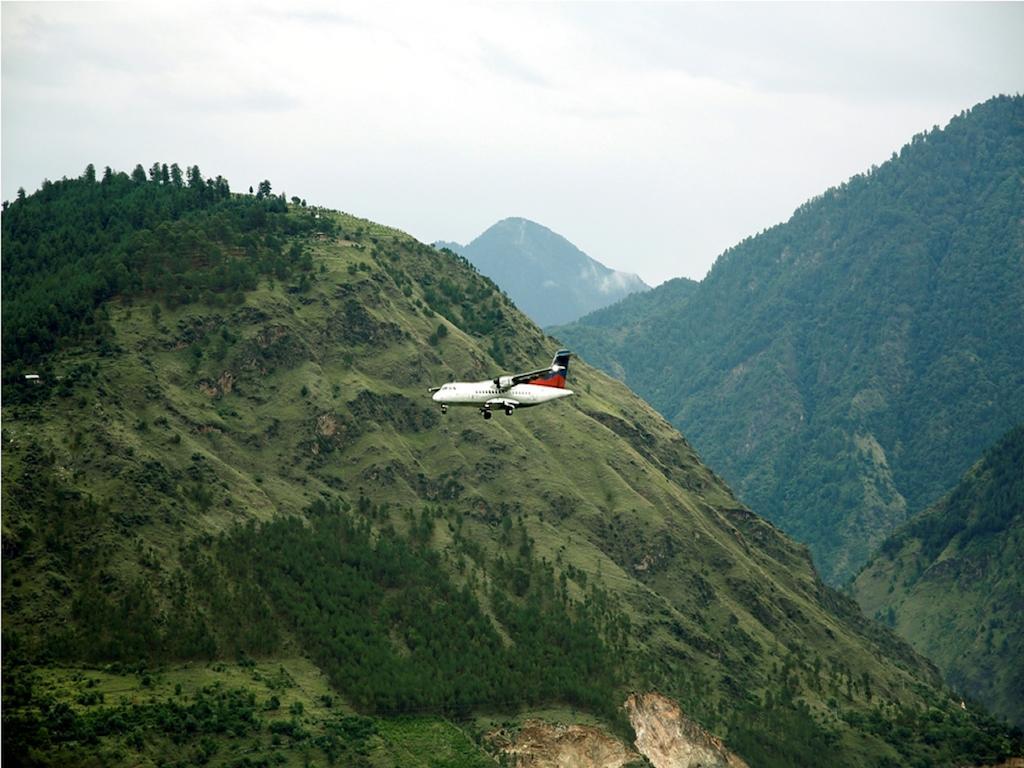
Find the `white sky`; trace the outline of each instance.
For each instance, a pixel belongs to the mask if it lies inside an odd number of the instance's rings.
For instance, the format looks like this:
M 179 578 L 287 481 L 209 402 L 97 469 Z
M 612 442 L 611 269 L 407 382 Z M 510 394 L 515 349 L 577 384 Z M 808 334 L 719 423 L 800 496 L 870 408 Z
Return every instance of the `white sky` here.
M 466 243 L 500 218 L 523 215 L 553 229 L 608 266 L 637 273 L 651 285 L 676 276 L 702 277 L 721 250 L 786 218 L 805 200 L 884 160 L 916 134 L 995 94 L 1024 92 L 1024 3 L 801 4 L 479 3 L 186 4 L 2 3 L 2 198 L 12 199 L 20 185 L 33 192 L 44 179 L 79 176 L 87 163 L 124 170 L 158 161 L 200 166 L 205 175 L 225 175 L 238 192 L 269 177 L 275 189 L 400 228 L 427 242 L 443 239 Z

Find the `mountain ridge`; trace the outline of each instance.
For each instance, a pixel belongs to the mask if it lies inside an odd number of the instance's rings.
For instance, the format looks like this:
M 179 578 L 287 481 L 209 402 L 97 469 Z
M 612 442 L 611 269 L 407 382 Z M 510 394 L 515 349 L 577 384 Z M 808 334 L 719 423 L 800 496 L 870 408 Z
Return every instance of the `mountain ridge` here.
M 950 493 L 911 520 L 885 542 L 852 583 L 852 591 L 866 613 L 882 620 L 935 661 L 952 685 L 1020 727 L 1024 725 L 1024 647 L 1019 639 L 1024 635 L 1021 606 L 1024 593 L 1024 573 L 1020 566 L 1019 548 L 1024 544 L 1024 424 L 1001 437 L 971 468 Z
M 953 118 L 945 128 L 918 135 L 885 163 L 803 204 L 790 219 L 723 252 L 699 287 L 670 283 L 649 292 L 645 316 L 627 312 L 616 322 L 616 306 L 602 310 L 599 326 L 586 319 L 551 330 L 582 354 L 623 379 L 691 437 L 703 457 L 725 477 L 747 503 L 810 546 L 826 579 L 835 584 L 847 580 L 895 527 L 949 489 L 985 446 L 1024 415 L 1024 325 L 1015 307 L 1024 306 L 1024 246 L 1019 235 L 1024 206 L 1020 169 L 1024 164 L 1024 98 L 997 97 Z

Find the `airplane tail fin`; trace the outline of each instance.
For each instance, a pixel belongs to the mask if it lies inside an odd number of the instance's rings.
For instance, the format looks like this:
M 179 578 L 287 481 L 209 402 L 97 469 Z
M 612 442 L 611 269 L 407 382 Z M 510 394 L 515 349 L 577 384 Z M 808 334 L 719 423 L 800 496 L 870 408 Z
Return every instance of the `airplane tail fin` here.
M 548 386 L 559 388 L 565 388 L 567 380 L 569 368 L 569 361 L 572 353 L 569 350 L 562 349 L 557 351 L 553 359 L 551 368 L 546 372 L 526 383 L 537 385 Z

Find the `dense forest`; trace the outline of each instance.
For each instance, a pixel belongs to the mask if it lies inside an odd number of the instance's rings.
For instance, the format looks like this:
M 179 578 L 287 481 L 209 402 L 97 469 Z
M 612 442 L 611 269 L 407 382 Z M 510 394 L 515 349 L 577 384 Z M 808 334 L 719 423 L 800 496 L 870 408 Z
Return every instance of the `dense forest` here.
M 387 510 L 374 510 L 367 497 L 359 498 L 359 515 L 346 503 L 317 501 L 307 512 L 311 526 L 298 517 L 285 517 L 261 526 L 249 523 L 212 540 L 194 539 L 182 555 L 183 568 L 175 574 L 175 598 L 167 612 L 161 611 L 150 585 L 137 580 L 119 600 L 111 599 L 88 573 L 81 574 L 86 586 L 74 597 L 71 626 L 51 632 L 43 648 L 21 648 L 9 633 L 11 652 L 36 660 L 147 663 L 252 655 L 267 656 L 281 651 L 285 633 L 294 632 L 339 690 L 362 711 L 381 714 L 438 712 L 461 716 L 481 707 L 510 708 L 553 701 L 566 702 L 614 719 L 621 717 L 615 691 L 626 675 L 626 619 L 610 610 L 605 597 L 592 586 L 584 601 L 574 602 L 551 570 L 533 559 L 531 539 L 523 527 L 508 525 L 502 535 L 509 552 L 490 563 L 482 550 L 457 537 L 450 557 L 479 559 L 491 578 L 482 598 L 490 606 L 487 614 L 469 585 L 456 586 L 430 542 L 436 520 L 456 525 L 459 518 L 430 507 L 408 518 L 409 536 L 400 535 L 388 522 Z M 78 506 L 73 513 L 95 519 L 96 512 Z M 87 559 L 87 567 L 99 568 L 95 560 Z
M 700 452 L 751 507 L 809 546 L 825 578 L 835 584 L 847 580 L 897 526 L 947 492 L 983 449 L 1024 416 L 1024 246 L 1019 225 L 1024 215 L 1024 96 L 992 99 L 913 139 L 886 162 L 805 203 L 786 221 L 724 252 L 698 287 L 677 280 L 552 332 L 591 361 L 623 379 L 691 438 Z
M 1024 725 L 1024 597 L 1024 571 L 1021 554 L 1024 543 L 1024 426 L 1017 426 L 993 445 L 947 496 L 900 528 L 884 545 L 853 582 L 854 593 L 866 611 L 889 624 L 938 664 L 952 685 L 1018 725 Z
M 228 572 L 227 583 L 242 584 L 251 579 L 261 587 L 272 608 L 262 622 L 246 626 L 248 638 L 274 638 L 273 614 L 286 616 L 286 626 L 296 632 L 339 690 L 364 711 L 390 713 L 429 711 L 463 715 L 483 707 L 509 708 L 559 700 L 614 718 L 617 710 L 615 690 L 625 672 L 623 652 L 614 652 L 603 638 L 623 643 L 625 634 L 598 611 L 599 595 L 575 606 L 551 571 L 533 560 L 531 542 L 525 528 L 508 526 L 508 557 L 482 563 L 491 576 L 489 617 L 468 585 L 455 585 L 430 544 L 437 521 L 449 522 L 440 509 L 428 508 L 408 519 L 409 539 L 386 527 L 375 536 L 369 519 L 354 518 L 340 503 L 318 502 L 310 511 L 310 528 L 296 517 L 237 530 L 217 543 L 213 560 Z M 246 602 L 240 595 L 219 595 L 224 617 Z M 197 583 L 212 584 L 222 581 L 216 573 L 197 573 Z M 470 557 L 456 535 L 455 558 Z M 369 512 L 371 503 L 363 497 L 361 507 Z M 386 519 L 386 513 L 376 511 L 375 518 Z M 471 546 L 468 553 L 484 556 Z
M 960 547 L 967 547 L 977 540 L 1005 533 L 1024 508 L 1024 425 L 1011 431 L 985 452 L 980 465 L 944 499 L 941 504 L 917 516 L 886 541 L 879 552 L 886 556 L 893 556 L 913 538 L 920 542 L 922 558 L 933 562 L 955 538 Z
M 99 179 L 91 163 L 80 178 L 44 182 L 39 192 L 27 197 L 23 191 L 3 211 L 3 351 L 5 376 L 37 368 L 45 355 L 66 339 L 73 343 L 105 341 L 103 302 L 117 295 L 159 294 L 170 307 L 198 301 L 219 305 L 240 303 L 242 292 L 253 289 L 262 274 L 287 279 L 295 269 L 311 269 L 311 262 L 298 245 L 285 248 L 286 237 L 310 231 L 330 232 L 331 222 L 311 210 L 304 216 L 288 216 L 285 198 L 272 195 L 270 181 L 264 181 L 255 195 L 232 194 L 227 180 L 220 176 L 204 180 L 197 165 L 182 171 L 177 164 L 155 163 L 147 173 L 140 164 L 131 175 L 105 168 Z

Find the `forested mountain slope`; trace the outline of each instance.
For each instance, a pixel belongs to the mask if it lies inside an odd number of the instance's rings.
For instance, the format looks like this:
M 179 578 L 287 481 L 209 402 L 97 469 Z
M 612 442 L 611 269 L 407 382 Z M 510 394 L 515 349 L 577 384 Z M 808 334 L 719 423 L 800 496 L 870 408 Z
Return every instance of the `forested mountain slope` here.
M 609 305 L 631 294 L 648 290 L 648 286 L 636 275 L 611 269 L 587 255 L 562 236 L 541 225 L 526 219 L 512 217 L 505 219 L 493 225 L 467 245 L 448 242 L 435 243 L 436 247 L 446 247 L 469 260 L 481 273 L 490 278 L 508 295 L 523 312 L 541 326 L 572 321 L 596 309 Z
M 621 384 L 574 360 L 569 375 L 576 398 L 485 422 L 472 409 L 440 414 L 426 388 L 448 380 L 535 368 L 556 346 L 466 261 L 373 223 L 273 196 L 268 181 L 257 196 L 235 194 L 191 170 L 186 183 L 156 165 L 152 174 L 93 174 L 52 184 L 5 209 L 3 221 L 5 322 L 3 525 L 4 758 L 15 764 L 216 764 L 478 765 L 494 763 L 477 741 L 495 721 L 507 725 L 542 710 L 564 722 L 590 716 L 624 737 L 630 729 L 620 706 L 630 691 L 659 689 L 757 766 L 818 764 L 826 751 L 833 765 L 954 764 L 997 759 L 1020 748 L 981 711 L 959 709 L 929 663 L 818 580 L 806 550 L 742 506 L 673 428 Z
M 1003 437 L 968 472 L 949 495 L 904 526 L 887 541 L 854 581 L 854 594 L 866 612 L 886 622 L 938 665 L 950 684 L 1019 725 L 1024 726 L 1024 496 L 1024 426 L 1019 426 Z
M 624 382 L 629 374 L 620 361 L 625 349 L 636 340 L 633 336 L 644 336 L 647 329 L 657 327 L 679 312 L 699 286 L 699 282 L 686 278 L 676 278 L 650 291 L 633 294 L 614 304 L 591 313 L 579 322 L 564 326 L 554 326 L 548 329 L 552 334 L 570 337 L 577 348 L 586 350 L 586 358 L 589 363 L 604 370 Z M 637 360 L 642 350 L 635 350 Z
M 889 161 L 806 203 L 787 221 L 724 252 L 695 291 L 685 283 L 668 282 L 643 298 L 649 314 L 641 319 L 624 303 L 603 311 L 596 329 L 589 318 L 551 332 L 622 379 L 692 439 L 703 458 L 726 478 L 746 503 L 809 546 L 826 580 L 836 583 L 850 577 L 896 526 L 950 489 L 983 449 L 1024 415 L 1024 97 L 997 97 L 954 118 L 944 129 L 920 134 Z M 622 305 L 621 323 L 610 320 Z

